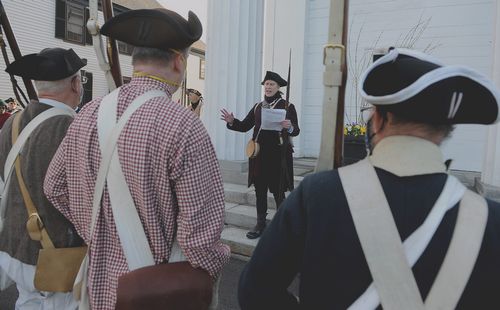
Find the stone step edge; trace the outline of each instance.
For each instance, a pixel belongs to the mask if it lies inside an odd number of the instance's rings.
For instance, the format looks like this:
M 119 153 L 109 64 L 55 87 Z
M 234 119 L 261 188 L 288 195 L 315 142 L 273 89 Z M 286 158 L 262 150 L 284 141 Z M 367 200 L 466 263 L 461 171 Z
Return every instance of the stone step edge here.
M 226 203 L 225 216 L 225 223 L 228 225 L 248 230 L 252 229 L 255 225 L 257 221 L 257 216 L 256 207 L 248 205 L 231 203 Z M 276 209 L 268 209 L 267 220 L 268 225 L 273 218 L 276 212 Z
M 221 238 L 223 243 L 229 245 L 232 254 L 249 257 L 251 256 L 257 244 L 259 239 L 250 239 L 246 238 L 247 230 L 242 229 L 235 227 L 230 226 L 226 226 L 222 231 Z
M 248 187 L 245 185 L 230 183 L 224 183 L 225 201 L 227 202 L 240 204 L 244 205 L 255 206 L 256 202 L 255 191 L 253 187 Z M 268 208 L 272 209 L 276 209 L 274 198 L 272 194 L 268 192 L 267 196 L 268 200 Z M 296 177 L 296 188 L 299 182 L 304 178 L 302 177 Z M 285 195 L 288 196 L 289 192 Z

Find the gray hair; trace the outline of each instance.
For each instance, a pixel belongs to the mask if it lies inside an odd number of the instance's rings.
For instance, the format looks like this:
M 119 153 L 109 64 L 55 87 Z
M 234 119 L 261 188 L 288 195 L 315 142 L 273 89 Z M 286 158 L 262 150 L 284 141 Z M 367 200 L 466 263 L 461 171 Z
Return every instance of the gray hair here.
M 132 65 L 136 65 L 138 61 L 139 62 L 157 61 L 161 62 L 168 63 L 173 60 L 177 53 L 171 50 L 164 50 L 156 48 L 142 47 L 134 47 L 132 58 Z M 184 55 L 186 59 L 189 48 L 184 49 L 179 52 Z
M 40 81 L 36 80 L 34 81 L 36 88 L 38 92 L 51 93 L 56 93 L 61 92 L 68 88 L 71 84 L 72 79 L 77 76 L 81 76 L 79 71 L 74 74 L 66 78 L 60 80 L 52 81 Z
M 455 127 L 454 125 L 449 123 L 445 124 L 433 123 L 429 123 L 418 121 L 413 120 L 392 111 L 386 106 L 376 106 L 385 123 L 388 119 L 387 113 L 390 112 L 392 113 L 392 124 L 398 126 L 403 126 L 410 127 L 424 133 L 429 136 L 441 136 L 444 140 L 450 137 Z

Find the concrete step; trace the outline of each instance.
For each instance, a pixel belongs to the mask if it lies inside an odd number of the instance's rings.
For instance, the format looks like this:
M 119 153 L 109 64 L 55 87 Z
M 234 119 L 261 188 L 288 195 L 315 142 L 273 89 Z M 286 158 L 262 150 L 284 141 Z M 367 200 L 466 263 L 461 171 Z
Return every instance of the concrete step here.
M 255 226 L 256 222 L 256 210 L 255 206 L 241 205 L 226 202 L 225 221 L 225 227 L 221 235 L 221 238 L 224 243 L 230 246 L 232 254 L 240 255 L 244 258 L 249 258 L 252 254 L 258 242 L 259 238 L 255 239 L 248 239 L 246 236 L 247 232 Z M 270 209 L 269 208 L 267 218 L 267 224 L 269 224 L 277 211 Z
M 227 170 L 222 170 L 221 168 L 221 173 L 223 181 L 223 182 L 228 183 L 244 185 L 248 185 L 248 173 L 244 172 L 238 172 Z
M 253 186 L 249 188 L 245 185 L 241 184 L 229 183 L 224 183 L 225 201 L 231 203 L 235 203 L 241 205 L 245 205 L 256 206 L 256 198 L 255 191 Z M 272 194 L 268 192 L 268 208 L 276 209 L 274 198 Z M 303 179 L 303 176 L 294 176 L 294 182 L 296 188 Z M 286 193 L 287 196 L 290 193 Z
M 294 163 L 294 168 L 303 168 L 311 170 L 314 170 L 317 160 L 316 158 L 294 158 L 293 165 Z
M 255 191 L 253 186 L 249 188 L 245 185 L 236 184 L 230 183 L 224 183 L 225 201 L 230 203 L 234 203 L 240 205 L 245 205 L 256 206 L 256 198 Z M 268 193 L 268 209 L 275 209 L 276 206 L 273 195 L 270 193 Z
M 223 182 L 228 183 L 246 185 L 248 181 L 248 161 L 231 161 L 219 160 Z M 294 176 L 304 176 L 313 172 L 316 164 L 316 159 L 312 158 L 294 158 Z
M 250 240 L 246 237 L 246 233 L 256 225 L 256 198 L 253 186 L 249 188 L 245 185 L 232 183 L 224 183 L 225 199 L 225 221 L 226 225 L 221 236 L 224 243 L 228 244 L 231 248 L 232 253 L 244 257 L 250 257 L 259 239 Z M 267 218 L 269 224 L 276 212 L 276 207 L 272 193 L 268 193 L 268 213 Z M 303 180 L 302 176 L 294 176 L 295 187 Z
M 310 173 L 313 172 L 314 168 L 315 167 L 309 168 L 311 167 L 299 167 L 294 165 L 294 169 L 293 167 L 294 172 L 294 176 L 302 176 Z
M 243 185 L 247 185 L 248 183 L 248 173 L 246 172 L 238 172 L 226 170 L 221 170 L 221 174 L 223 179 L 223 182 L 228 183 Z M 306 167 L 294 167 L 294 178 L 303 176 L 309 174 L 313 172 L 314 168 Z
M 232 254 L 236 254 L 250 257 L 252 254 L 257 244 L 259 239 L 250 239 L 246 238 L 246 234 L 248 230 L 236 227 L 226 226 L 222 232 L 221 236 L 222 242 L 230 246 Z
M 231 226 L 241 228 L 247 230 L 247 231 L 251 229 L 256 225 L 257 217 L 256 210 L 255 206 L 241 205 L 226 203 L 225 219 L 225 223 Z M 274 209 L 269 209 L 268 212 L 267 218 L 268 224 L 272 219 L 276 212 Z

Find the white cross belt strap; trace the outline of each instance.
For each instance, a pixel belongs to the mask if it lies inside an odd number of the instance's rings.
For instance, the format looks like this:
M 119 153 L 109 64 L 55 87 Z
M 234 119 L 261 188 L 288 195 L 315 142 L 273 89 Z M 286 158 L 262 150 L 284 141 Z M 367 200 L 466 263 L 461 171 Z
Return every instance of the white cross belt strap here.
M 379 180 L 374 169 L 369 160 L 365 159 L 359 163 L 338 169 L 339 173 L 360 242 L 373 279 L 376 290 L 384 309 L 452 309 L 456 307 L 473 269 L 482 241 L 487 219 L 488 212 L 486 200 L 467 190 L 460 204 L 455 230 L 443 263 L 424 305 L 410 267 L 416 262 L 415 258 L 404 251 L 396 226 Z M 378 306 L 377 303 L 363 309 L 372 309 Z M 435 206 L 428 217 L 433 216 Z M 424 223 L 418 230 L 428 222 L 427 218 Z M 364 182 L 359 182 L 359 178 L 363 178 Z M 414 234 L 420 234 L 417 230 Z
M 419 227 L 404 241 L 403 245 L 408 262 L 411 267 L 416 263 L 428 245 L 447 211 L 454 207 L 463 197 L 466 189 L 455 177 L 449 175 L 442 191 L 423 224 Z M 356 310 L 375 309 L 381 303 L 373 282 L 368 288 L 349 308 L 349 310 Z
M 101 206 L 101 201 L 108 174 L 111 169 L 110 166 L 113 159 L 118 163 L 117 149 L 116 145 L 121 132 L 132 114 L 145 103 L 151 99 L 158 97 L 163 97 L 167 94 L 158 90 L 150 91 L 136 98 L 127 108 L 117 122 L 116 111 L 118 99 L 119 88 L 103 98 L 100 104 L 98 118 L 98 137 L 102 155 L 95 186 L 92 215 L 90 230 L 90 241 L 94 232 L 98 212 Z M 87 253 L 76 279 L 74 288 L 75 298 L 80 301 L 79 310 L 86 310 L 90 309 L 87 287 L 88 259 L 88 253 Z M 140 240 L 145 241 L 145 245 L 150 255 L 151 253 L 143 228 L 140 221 L 137 223 L 138 217 L 136 210 L 135 213 L 136 218 L 130 221 L 135 223 L 128 227 L 129 231 L 134 231 Z M 119 217 L 120 213 L 125 211 L 120 209 L 119 213 L 115 207 L 117 202 L 112 200 L 111 204 L 118 232 L 123 231 L 123 224 L 127 225 L 129 223 L 124 223 L 119 227 L 120 218 Z M 152 254 L 149 258 L 147 251 L 144 256 L 149 263 L 152 259 Z M 110 193 L 110 199 L 117 196 Z M 137 225 L 140 225 L 140 230 L 136 230 Z M 124 243 L 120 234 L 121 243 Z M 126 257 L 128 262 L 127 252 L 125 251 Z M 89 250 L 92 246 L 88 244 Z M 127 203 L 128 208 L 131 203 Z M 129 199 L 131 197 L 128 191 Z
M 112 149 L 112 154 L 109 166 L 109 170 L 106 178 L 107 182 L 109 196 L 117 230 L 124 252 L 130 270 L 134 270 L 142 267 L 154 265 L 155 263 L 149 244 L 128 186 L 125 179 L 121 166 L 116 145 L 117 140 L 113 138 L 113 133 L 117 133 L 122 130 L 122 126 L 131 115 L 124 113 L 116 125 L 113 125 L 117 118 L 117 106 L 118 100 L 109 101 L 100 105 L 97 124 L 99 140 L 101 150 L 107 153 L 107 148 Z M 151 91 L 142 95 L 131 104 L 137 108 L 149 100 L 155 97 L 166 97 L 166 93 L 159 91 Z M 104 159 L 108 158 L 103 158 L 102 164 L 105 164 Z
M 41 113 L 34 118 L 23 128 L 16 141 L 11 148 L 4 165 L 4 171 L 3 180 L 0 179 L 0 219 L 0 231 L 2 231 L 6 199 L 1 199 L 6 197 L 9 188 L 10 180 L 13 170 L 15 160 L 23 148 L 31 134 L 41 123 L 50 118 L 60 115 L 66 115 L 74 117 L 74 112 L 65 109 L 51 108 Z

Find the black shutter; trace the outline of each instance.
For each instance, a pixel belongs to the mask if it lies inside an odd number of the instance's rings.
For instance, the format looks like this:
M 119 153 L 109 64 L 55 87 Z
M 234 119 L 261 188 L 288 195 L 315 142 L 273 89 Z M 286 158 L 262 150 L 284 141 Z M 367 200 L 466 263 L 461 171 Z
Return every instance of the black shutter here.
M 81 73 L 82 73 L 82 77 L 85 76 L 86 78 L 86 82 L 83 86 L 84 90 L 84 94 L 82 102 L 80 106 L 82 107 L 87 103 L 92 100 L 93 92 L 93 74 L 90 72 L 82 70 Z
M 55 32 L 55 37 L 58 38 L 64 39 L 65 38 L 66 26 L 66 1 L 64 0 L 56 0 Z
M 86 7 L 84 12 L 85 16 L 84 15 L 85 25 L 84 24 L 85 32 L 85 43 L 89 45 L 91 45 L 93 44 L 92 37 L 90 33 L 87 28 L 87 23 L 90 17 L 90 14 L 89 9 L 90 8 Z

